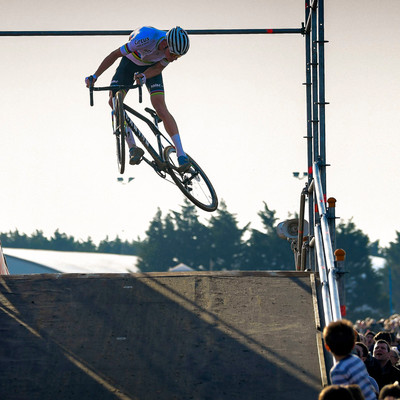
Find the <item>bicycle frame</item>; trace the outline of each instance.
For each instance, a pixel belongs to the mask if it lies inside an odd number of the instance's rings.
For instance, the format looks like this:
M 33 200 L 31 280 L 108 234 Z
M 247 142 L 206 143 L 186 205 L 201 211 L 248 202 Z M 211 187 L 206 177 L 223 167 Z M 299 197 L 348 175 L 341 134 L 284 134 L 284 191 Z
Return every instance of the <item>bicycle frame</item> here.
M 169 145 L 172 145 L 170 141 L 161 133 L 155 124 L 154 124 L 147 118 L 141 114 L 124 103 L 125 115 L 125 120 L 142 144 L 150 154 L 154 160 L 159 170 L 165 171 L 167 164 L 163 154 L 163 150 L 164 148 L 161 141 L 161 136 L 167 141 Z M 147 124 L 157 138 L 158 153 L 154 148 L 148 141 L 140 130 L 130 118 L 127 112 L 132 114 Z M 143 158 L 149 165 L 153 166 L 150 161 L 148 161 L 145 157 Z
M 171 142 L 169 141 L 149 119 L 124 103 L 123 105 L 125 110 L 125 119 L 127 123 L 154 160 L 155 165 L 150 161 L 144 157 L 143 158 L 150 166 L 154 168 L 157 173 L 166 172 L 167 164 L 163 154 L 163 146 L 161 142 L 161 136 L 166 140 L 168 144 L 172 146 Z M 143 134 L 127 114 L 127 111 L 147 124 L 157 138 L 158 148 L 158 153 L 151 145 Z M 139 102 L 142 103 L 142 87 L 139 85 L 112 85 L 114 86 L 102 87 L 89 86 L 90 94 L 90 105 L 94 106 L 93 91 L 102 91 L 111 90 L 115 91 L 138 88 L 139 90 Z
M 195 160 L 186 153 L 190 164 L 190 168 L 182 171 L 177 163 L 176 150 L 171 142 L 158 128 L 158 122 L 161 121 L 153 110 L 145 108 L 145 110 L 151 114 L 154 119 L 154 123 L 137 111 L 125 104 L 119 91 L 127 89 L 139 88 L 139 102 L 141 102 L 141 87 L 137 85 L 118 85 L 114 86 L 104 87 L 99 88 L 90 86 L 90 103 L 93 107 L 93 91 L 99 91 L 110 90 L 117 94 L 113 96 L 113 109 L 115 113 L 113 117 L 113 123 L 116 118 L 117 128 L 114 127 L 114 131 L 117 141 L 117 154 L 121 175 L 124 171 L 125 156 L 125 138 L 126 132 L 125 125 L 126 123 L 150 155 L 152 160 L 142 157 L 145 162 L 152 167 L 157 174 L 171 183 L 176 185 L 183 194 L 194 204 L 200 208 L 208 212 L 215 211 L 218 206 L 218 198 L 210 180 Z M 146 123 L 156 137 L 158 149 L 158 151 L 153 147 L 128 114 L 129 113 Z M 169 145 L 164 145 L 163 140 Z M 172 181 L 166 178 L 171 177 Z M 120 146 L 122 142 L 124 145 Z

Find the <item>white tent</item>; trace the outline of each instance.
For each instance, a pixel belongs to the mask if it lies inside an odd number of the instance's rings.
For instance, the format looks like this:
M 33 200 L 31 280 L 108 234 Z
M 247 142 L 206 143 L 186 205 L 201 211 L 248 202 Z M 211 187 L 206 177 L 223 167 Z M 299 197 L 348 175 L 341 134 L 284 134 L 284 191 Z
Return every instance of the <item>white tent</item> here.
M 169 269 L 170 272 L 189 271 L 194 271 L 193 269 L 186 265 L 182 263 L 179 264 L 174 267 L 170 268 Z
M 139 257 L 134 256 L 100 253 L 56 251 L 27 249 L 3 248 L 3 252 L 6 258 L 10 274 L 51 273 L 121 273 L 138 272 L 136 265 Z

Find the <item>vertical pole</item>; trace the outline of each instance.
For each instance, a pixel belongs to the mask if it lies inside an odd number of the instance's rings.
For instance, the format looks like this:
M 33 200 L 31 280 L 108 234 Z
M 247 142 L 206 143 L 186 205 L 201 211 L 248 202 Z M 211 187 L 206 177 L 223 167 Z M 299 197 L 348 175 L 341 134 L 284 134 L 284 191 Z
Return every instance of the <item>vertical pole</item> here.
M 336 219 L 336 215 L 335 211 L 336 205 L 336 199 L 332 197 L 331 197 L 327 200 L 328 204 L 328 207 L 327 212 L 328 222 L 331 238 L 332 245 L 332 249 L 335 250 L 336 246 L 336 231 L 335 227 Z
M 306 56 L 306 97 L 307 119 L 307 159 L 308 181 L 308 186 L 310 186 L 313 179 L 313 172 L 312 168 L 313 162 L 313 147 L 312 124 L 312 98 L 311 67 L 311 34 L 309 29 L 305 34 Z M 309 232 L 309 238 L 314 237 L 314 200 L 313 191 L 310 191 L 308 198 Z M 308 268 L 313 272 L 315 269 L 315 252 L 314 247 L 309 246 Z M 310 10 L 309 0 L 305 0 L 305 21 L 308 21 Z
M 318 69 L 317 32 L 317 14 L 316 10 L 318 1 L 314 1 L 314 6 L 310 8 L 311 16 L 311 29 L 312 51 L 312 117 L 313 139 L 313 161 L 316 162 L 319 160 L 319 129 L 318 100 Z
M 318 5 L 318 50 L 319 60 L 318 64 L 319 78 L 319 127 L 319 139 L 320 143 L 319 150 L 319 154 L 321 162 L 321 178 L 323 191 L 326 199 L 326 148 L 325 115 L 325 62 L 324 43 L 325 45 L 324 32 L 324 0 L 319 0 Z
M 311 68 L 312 88 L 311 92 L 312 104 L 312 115 L 311 119 L 312 125 L 312 154 L 313 162 L 317 162 L 319 159 L 319 131 L 318 122 L 319 124 L 318 115 L 318 65 L 317 42 L 317 12 L 316 12 L 318 0 L 312 0 L 310 5 L 311 29 Z M 312 206 L 313 208 L 313 219 L 314 225 L 319 222 L 318 207 L 314 196 L 313 198 Z M 315 176 L 315 171 L 313 171 L 313 176 Z M 314 258 L 314 264 L 315 262 L 315 256 Z
M 319 160 L 319 127 L 318 104 L 318 65 L 317 42 L 317 10 L 318 0 L 313 0 L 310 8 L 311 16 L 311 38 L 312 60 L 312 119 L 313 141 L 313 159 L 315 163 Z M 315 196 L 313 199 L 314 213 L 314 224 L 319 223 L 320 219 L 318 212 L 318 203 Z M 316 171 L 313 170 L 313 175 L 315 178 Z
M 338 289 L 340 305 L 340 312 L 343 319 L 346 315 L 346 308 L 345 287 L 345 283 L 344 279 L 345 273 L 345 260 L 346 252 L 342 249 L 337 249 L 334 253 L 336 261 L 337 276 L 338 284 Z
M 302 253 L 304 249 L 303 247 L 304 231 L 304 216 L 305 204 L 306 194 L 307 190 L 303 189 L 300 199 L 300 208 L 299 213 L 298 232 L 297 247 L 296 262 L 296 270 L 298 271 L 303 270 L 301 265 Z

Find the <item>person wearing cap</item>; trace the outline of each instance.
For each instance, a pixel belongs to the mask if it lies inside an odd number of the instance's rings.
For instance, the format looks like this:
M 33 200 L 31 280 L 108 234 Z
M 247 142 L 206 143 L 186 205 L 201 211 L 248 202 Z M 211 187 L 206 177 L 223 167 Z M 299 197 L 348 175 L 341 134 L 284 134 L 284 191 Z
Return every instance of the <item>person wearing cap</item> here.
M 187 170 L 190 166 L 187 155 L 183 149 L 179 131 L 176 121 L 166 106 L 162 73 L 169 64 L 177 60 L 188 52 L 190 44 L 187 32 L 179 26 L 171 29 L 167 32 L 148 26 L 143 26 L 133 31 L 129 37 L 129 41 L 109 54 L 101 63 L 95 73 L 84 79 L 87 87 L 93 85 L 104 72 L 113 65 L 117 59 L 122 58 L 115 74 L 112 79 L 111 85 L 130 85 L 135 82 L 140 85 L 145 84 L 150 94 L 151 102 L 159 117 L 163 121 L 165 129 L 171 138 L 177 153 L 180 169 Z M 127 142 L 130 149 L 130 164 L 134 165 L 139 163 L 144 152 L 141 148 L 137 147 L 131 129 L 127 125 Z M 115 93 L 111 91 L 109 104 L 112 108 L 112 100 Z

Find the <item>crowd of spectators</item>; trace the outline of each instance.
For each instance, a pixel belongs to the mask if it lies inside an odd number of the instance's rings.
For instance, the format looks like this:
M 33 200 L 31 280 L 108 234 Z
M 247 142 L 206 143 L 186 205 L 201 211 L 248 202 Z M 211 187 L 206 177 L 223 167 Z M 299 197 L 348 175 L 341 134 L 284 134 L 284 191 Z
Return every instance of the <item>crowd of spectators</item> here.
M 356 321 L 355 325 L 345 319 L 333 322 L 324 328 L 324 344 L 328 351 L 332 353 L 335 363 L 330 372 L 331 385 L 324 388 L 319 395 L 319 400 L 347 399 L 352 400 L 370 400 L 374 399 L 385 400 L 400 400 L 400 364 L 399 360 L 400 350 L 400 314 L 394 314 L 390 318 L 377 321 L 371 318 Z
M 360 333 L 365 335 L 368 331 L 379 332 L 383 331 L 386 332 L 390 332 L 395 337 L 400 338 L 400 314 L 395 314 L 386 319 L 376 320 L 372 318 L 367 318 L 363 320 L 357 320 L 354 325 L 355 329 Z

